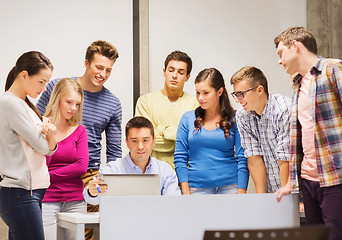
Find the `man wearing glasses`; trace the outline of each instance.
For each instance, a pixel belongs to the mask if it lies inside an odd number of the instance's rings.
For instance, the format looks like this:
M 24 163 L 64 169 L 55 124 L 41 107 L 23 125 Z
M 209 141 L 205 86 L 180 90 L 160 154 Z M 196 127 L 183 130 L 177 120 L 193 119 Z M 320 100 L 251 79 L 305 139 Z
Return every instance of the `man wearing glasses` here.
M 232 76 L 230 81 L 233 86 L 234 91 L 232 94 L 236 102 L 241 104 L 243 108 L 236 111 L 236 120 L 241 137 L 241 143 L 245 151 L 245 155 L 248 159 L 248 167 L 256 188 L 256 193 L 272 193 L 276 191 L 287 183 L 289 174 L 289 143 L 290 115 L 291 99 L 278 94 L 272 95 L 268 93 L 267 79 L 261 70 L 255 67 L 245 66 L 239 70 Z

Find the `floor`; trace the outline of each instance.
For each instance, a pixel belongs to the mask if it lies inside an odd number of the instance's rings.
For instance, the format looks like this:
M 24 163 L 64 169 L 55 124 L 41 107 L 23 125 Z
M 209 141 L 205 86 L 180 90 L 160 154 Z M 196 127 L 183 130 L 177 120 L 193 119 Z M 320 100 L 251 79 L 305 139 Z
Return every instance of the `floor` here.
M 0 240 L 8 240 L 8 229 L 7 225 L 3 222 L 1 218 L 0 219 Z

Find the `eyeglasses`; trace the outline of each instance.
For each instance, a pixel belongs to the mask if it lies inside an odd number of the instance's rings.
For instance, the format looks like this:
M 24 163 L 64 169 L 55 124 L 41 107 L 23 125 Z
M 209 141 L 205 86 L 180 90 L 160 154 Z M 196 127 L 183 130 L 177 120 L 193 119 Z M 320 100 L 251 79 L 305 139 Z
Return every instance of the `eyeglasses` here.
M 259 86 L 256 86 L 254 87 L 242 92 L 233 92 L 230 94 L 234 97 L 233 98 L 240 100 L 244 99 L 244 95 L 248 92 L 257 88 Z

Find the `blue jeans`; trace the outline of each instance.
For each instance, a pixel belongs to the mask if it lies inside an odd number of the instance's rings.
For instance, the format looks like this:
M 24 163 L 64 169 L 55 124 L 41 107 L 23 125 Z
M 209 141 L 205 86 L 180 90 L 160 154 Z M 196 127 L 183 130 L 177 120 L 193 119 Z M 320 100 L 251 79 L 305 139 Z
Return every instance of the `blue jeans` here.
M 31 191 L 20 188 L 14 188 L 0 187 L 0 216 L 3 220 L 9 227 L 9 239 L 18 240 L 44 240 L 44 235 L 42 219 L 41 205 L 41 201 L 45 193 L 46 189 L 33 190 L 31 195 Z
M 228 185 L 220 187 L 201 188 L 190 188 L 190 191 L 192 195 L 196 195 L 211 194 L 237 194 L 237 184 L 230 184 L 232 185 Z

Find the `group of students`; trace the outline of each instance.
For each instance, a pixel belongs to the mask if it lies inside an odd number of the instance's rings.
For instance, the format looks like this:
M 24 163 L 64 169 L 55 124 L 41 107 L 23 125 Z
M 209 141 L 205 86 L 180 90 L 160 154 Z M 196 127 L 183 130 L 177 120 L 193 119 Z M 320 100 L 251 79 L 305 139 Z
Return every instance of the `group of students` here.
M 300 189 L 303 199 L 307 223 L 331 225 L 331 239 L 341 239 L 342 235 L 342 155 L 342 102 L 342 61 L 337 59 L 326 59 L 317 56 L 316 38 L 304 27 L 290 27 L 274 39 L 280 63 L 293 78 L 294 95 L 292 101 L 286 97 L 268 92 L 267 79 L 259 68 L 247 66 L 234 73 L 230 80 L 234 90 L 232 96 L 242 107 L 235 112 L 230 103 L 223 75 L 215 68 L 203 69 L 195 78 L 196 98 L 184 92 L 183 87 L 190 77 L 192 66 L 191 58 L 185 52 L 175 51 L 167 56 L 163 69 L 165 84 L 162 90 L 141 96 L 136 103 L 136 116 L 126 124 L 126 143 L 130 153 L 121 159 L 121 101 L 102 85 L 109 77 L 114 63 L 118 57 L 117 49 L 106 41 L 95 41 L 87 48 L 84 75 L 79 77 L 50 80 L 53 68 L 49 60 L 40 52 L 27 52 L 20 57 L 8 76 L 4 93 L 0 98 L 0 133 L 0 216 L 9 227 L 9 239 L 45 239 L 56 239 L 56 212 L 86 211 L 85 199 L 89 204 L 88 211 L 94 211 L 99 203 L 100 187 L 103 194 L 107 187 L 98 177 L 99 173 L 150 173 L 159 174 L 162 195 L 169 195 L 246 193 L 250 173 L 255 184 L 257 193 L 275 192 L 278 202 L 282 196 Z M 100 169 L 101 133 L 106 132 L 106 146 L 107 164 Z M 42 93 L 36 108 L 26 96 L 35 98 Z M 91 239 L 92 232 L 88 231 L 85 239 Z

